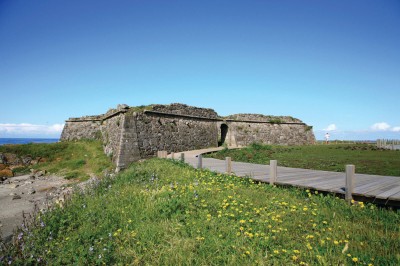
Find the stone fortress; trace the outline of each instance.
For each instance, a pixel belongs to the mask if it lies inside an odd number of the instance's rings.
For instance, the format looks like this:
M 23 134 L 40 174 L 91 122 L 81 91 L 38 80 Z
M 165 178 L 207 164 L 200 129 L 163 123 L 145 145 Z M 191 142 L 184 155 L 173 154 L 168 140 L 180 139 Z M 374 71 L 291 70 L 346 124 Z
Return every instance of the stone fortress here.
M 118 105 L 116 109 L 111 109 L 102 115 L 88 116 L 77 118 L 71 118 L 66 121 L 61 137 L 61 141 L 70 141 L 84 139 L 97 139 L 102 140 L 105 153 L 110 156 L 118 169 L 125 169 L 130 163 L 141 159 L 155 156 L 160 149 L 169 152 L 178 152 L 226 145 L 230 147 L 240 147 L 255 143 L 285 145 L 296 145 L 313 144 L 315 140 L 312 128 L 298 119 L 287 116 L 268 116 L 257 114 L 239 114 L 221 117 L 212 109 L 194 107 L 176 103 L 168 105 L 154 105 L 135 107 L 130 107 L 126 105 Z

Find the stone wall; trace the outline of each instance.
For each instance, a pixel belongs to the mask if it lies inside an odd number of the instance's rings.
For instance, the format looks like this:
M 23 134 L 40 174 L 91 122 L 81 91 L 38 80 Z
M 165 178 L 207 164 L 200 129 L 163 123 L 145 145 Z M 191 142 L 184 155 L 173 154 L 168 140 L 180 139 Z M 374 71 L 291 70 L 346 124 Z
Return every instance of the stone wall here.
M 102 135 L 100 129 L 101 121 L 97 119 L 89 120 L 80 120 L 76 119 L 71 119 L 67 120 L 63 129 L 61 136 L 61 140 L 66 140 L 68 141 L 86 139 L 101 139 Z
M 291 123 L 284 124 L 262 123 L 240 122 L 226 122 L 228 129 L 228 134 L 226 140 L 228 145 L 237 146 L 246 146 L 255 143 L 283 145 L 295 145 L 314 144 L 315 138 L 311 128 L 304 124 L 289 124 Z
M 270 115 L 254 114 L 233 114 L 223 118 L 226 120 L 251 121 L 261 122 L 280 123 L 301 123 L 303 124 L 301 120 L 294 118 L 290 116 L 274 116 Z
M 255 142 L 267 144 L 292 145 L 314 144 L 315 138 L 311 128 L 298 119 L 287 116 L 268 116 L 256 114 L 239 114 L 221 118 L 214 110 L 189 106 L 182 104 L 172 104 L 170 105 L 155 105 L 135 107 L 129 107 L 125 105 L 120 105 L 115 109 L 110 109 L 105 115 L 75 118 L 67 120 L 60 140 L 98 139 L 102 139 L 105 153 L 112 158 L 118 169 L 126 168 L 132 162 L 144 158 L 155 156 L 158 150 L 165 150 L 169 152 L 177 152 L 218 146 L 223 142 L 231 146 L 245 146 Z
M 214 121 L 199 119 L 192 117 L 168 115 L 160 116 L 158 113 L 146 112 L 144 113 L 138 113 L 137 116 L 136 124 L 141 157 L 146 158 L 155 155 L 158 150 L 165 150 L 169 152 L 175 152 L 212 147 L 217 146 L 218 132 L 217 126 Z
M 152 107 L 151 111 L 169 114 L 174 114 L 184 116 L 188 116 L 206 118 L 214 119 L 218 118 L 218 114 L 212 109 L 206 108 L 201 108 L 190 106 L 184 104 L 174 103 L 175 104 L 165 105 L 152 105 Z
M 123 169 L 128 167 L 130 163 L 140 160 L 141 158 L 140 148 L 138 142 L 137 125 L 136 127 L 137 117 L 137 113 L 126 113 L 122 118 L 122 126 L 120 136 L 120 140 L 118 148 L 117 146 L 117 150 L 116 165 L 118 170 Z
M 120 144 L 121 132 L 124 116 L 123 112 L 119 114 L 111 117 L 107 119 L 102 121 L 101 125 L 101 129 L 103 145 L 104 150 L 105 154 L 113 159 L 113 162 L 116 162 L 116 160 Z

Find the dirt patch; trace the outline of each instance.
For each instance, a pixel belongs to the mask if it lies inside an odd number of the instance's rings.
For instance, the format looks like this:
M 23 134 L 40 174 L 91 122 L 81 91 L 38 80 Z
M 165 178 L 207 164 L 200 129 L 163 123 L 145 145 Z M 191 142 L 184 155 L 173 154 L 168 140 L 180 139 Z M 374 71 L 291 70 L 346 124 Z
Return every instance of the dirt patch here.
M 23 218 L 21 213 L 31 213 L 34 209 L 36 204 L 39 209 L 42 208 L 52 200 L 63 196 L 63 195 L 72 191 L 72 182 L 61 177 L 52 175 L 48 176 L 33 177 L 32 175 L 22 175 L 24 176 L 13 177 L 9 178 L 0 184 L 0 228 L 3 239 L 7 241 L 11 239 L 13 231 L 16 227 L 21 225 Z

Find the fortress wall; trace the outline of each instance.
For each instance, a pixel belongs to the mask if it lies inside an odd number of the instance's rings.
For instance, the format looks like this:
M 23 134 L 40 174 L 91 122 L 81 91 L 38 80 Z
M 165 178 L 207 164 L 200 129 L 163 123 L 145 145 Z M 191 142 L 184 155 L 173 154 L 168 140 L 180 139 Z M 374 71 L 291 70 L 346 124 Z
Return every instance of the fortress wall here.
M 153 157 L 160 150 L 165 150 L 169 152 L 177 152 L 218 146 L 219 140 L 231 146 L 244 146 L 255 143 L 286 145 L 294 145 L 311 144 L 315 142 L 315 138 L 311 128 L 300 120 L 287 116 L 268 116 L 256 114 L 236 114 L 221 119 L 214 110 L 189 106 L 182 104 L 172 104 L 170 105 L 155 105 L 134 107 L 130 108 L 126 105 L 118 105 L 116 109 L 110 109 L 106 114 L 97 116 L 87 116 L 79 118 L 71 118 L 67 120 L 61 136 L 61 140 L 99 139 L 103 140 L 104 152 L 112 158 L 118 169 L 126 168 L 130 163 L 143 158 Z
M 174 103 L 175 104 L 165 105 L 153 105 L 152 107 L 152 111 L 161 113 L 172 114 L 183 116 L 201 117 L 202 118 L 216 119 L 218 118 L 218 114 L 212 109 L 206 108 L 202 108 L 190 106 L 184 104 Z
M 116 162 L 117 154 L 119 153 L 119 149 L 121 136 L 122 127 L 124 116 L 123 112 L 119 114 L 111 117 L 102 121 L 101 128 L 103 147 L 104 151 L 107 156 L 112 157 L 113 162 Z
M 212 147 L 216 147 L 218 144 L 218 130 L 217 125 L 214 120 L 200 119 L 195 117 L 185 116 L 178 116 L 148 112 L 143 113 L 138 113 L 136 123 L 138 138 L 138 145 L 140 149 L 140 154 L 143 159 L 155 155 L 158 150 L 165 150 L 169 152 L 175 152 Z
M 141 159 L 140 146 L 139 148 L 137 129 L 136 122 L 137 124 L 137 113 L 125 113 L 121 118 L 121 128 L 119 142 L 117 147 L 117 151 L 115 161 L 118 171 L 124 169 L 128 167 L 131 162 L 137 161 Z
M 89 120 L 91 119 L 83 119 L 79 120 L 79 119 L 74 118 L 66 121 L 65 125 L 62 132 L 60 139 L 63 141 L 68 141 L 86 139 L 101 139 L 101 134 L 100 127 L 101 121 L 97 119 Z
M 280 124 L 262 123 L 240 122 L 227 122 L 231 136 L 232 135 L 237 146 L 246 146 L 252 143 L 274 144 L 281 145 L 295 145 L 314 144 L 315 138 L 311 128 L 306 125 L 301 123 L 295 124 L 286 124 L 282 123 Z

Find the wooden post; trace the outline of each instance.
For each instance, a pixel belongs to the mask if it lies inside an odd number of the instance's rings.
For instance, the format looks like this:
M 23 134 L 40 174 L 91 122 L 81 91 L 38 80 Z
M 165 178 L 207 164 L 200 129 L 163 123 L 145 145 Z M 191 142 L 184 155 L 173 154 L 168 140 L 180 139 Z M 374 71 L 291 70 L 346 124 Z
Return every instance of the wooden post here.
M 345 195 L 345 199 L 350 203 L 352 199 L 352 196 L 354 188 L 354 182 L 355 166 L 353 165 L 346 165 L 346 182 Z
M 231 157 L 226 157 L 226 173 L 231 174 L 232 168 L 231 161 Z
M 274 184 L 277 180 L 277 160 L 270 160 L 270 185 L 274 185 Z
M 157 158 L 158 158 L 162 157 L 160 155 L 160 151 L 157 151 Z
M 171 152 L 171 159 L 174 160 L 174 152 Z
M 166 151 L 164 151 L 164 156 L 162 157 L 166 159 L 168 154 L 168 152 Z
M 181 153 L 180 157 L 180 161 L 183 162 L 185 162 L 185 154 L 183 153 Z
M 202 154 L 199 154 L 198 156 L 198 160 L 197 167 L 198 169 L 202 169 Z

